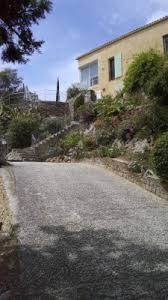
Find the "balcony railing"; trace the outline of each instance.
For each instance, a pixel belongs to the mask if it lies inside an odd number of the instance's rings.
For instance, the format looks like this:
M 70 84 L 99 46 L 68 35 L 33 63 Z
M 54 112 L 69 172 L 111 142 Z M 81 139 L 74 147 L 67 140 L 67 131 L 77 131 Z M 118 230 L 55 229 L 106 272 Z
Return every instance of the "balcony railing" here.
M 88 89 L 88 88 L 92 86 L 97 85 L 99 80 L 98 81 L 98 76 L 96 76 L 91 78 L 90 79 L 90 80 L 83 82 L 85 81 L 82 81 L 78 84 L 80 88 Z

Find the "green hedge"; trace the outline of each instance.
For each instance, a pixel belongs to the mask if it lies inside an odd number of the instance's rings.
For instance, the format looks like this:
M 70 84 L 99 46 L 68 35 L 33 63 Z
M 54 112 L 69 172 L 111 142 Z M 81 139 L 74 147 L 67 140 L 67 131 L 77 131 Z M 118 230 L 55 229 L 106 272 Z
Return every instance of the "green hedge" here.
M 9 133 L 12 147 L 15 148 L 22 148 L 31 146 L 31 142 L 32 134 L 38 129 L 39 125 L 39 121 L 31 118 L 18 117 L 18 118 L 12 120 L 9 129 Z
M 141 91 L 146 92 L 144 93 L 149 94 L 149 90 L 150 84 L 156 77 L 159 71 L 163 65 L 164 59 L 164 58 L 161 54 L 156 52 L 155 50 L 151 49 L 151 50 L 147 52 L 143 52 L 136 56 L 133 61 L 129 66 L 125 76 L 124 83 L 125 91 L 131 93 Z

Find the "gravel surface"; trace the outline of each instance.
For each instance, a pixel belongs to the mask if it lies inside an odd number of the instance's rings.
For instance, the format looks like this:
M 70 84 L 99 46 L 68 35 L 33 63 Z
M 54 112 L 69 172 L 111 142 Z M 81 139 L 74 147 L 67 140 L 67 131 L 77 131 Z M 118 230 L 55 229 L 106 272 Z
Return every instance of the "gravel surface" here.
M 16 218 L 19 224 L 17 234 L 21 244 L 19 253 L 21 265 L 20 280 L 17 290 L 19 299 L 45 299 L 87 300 L 112 299 L 168 299 L 168 202 L 161 199 L 133 184 L 107 170 L 97 166 L 82 164 L 22 163 L 13 163 L 12 169 L 14 174 L 16 202 L 14 206 Z
M 8 203 L 5 191 L 4 190 L 3 181 L 1 175 L 0 177 L 0 233 L 3 232 L 9 232 L 11 229 L 11 225 L 12 217 L 11 212 L 10 212 Z
M 18 271 L 17 248 L 17 242 L 15 237 L 13 233 L 13 217 L 10 210 L 9 205 L 8 199 L 4 188 L 4 184 L 1 175 L 0 177 L 0 300 L 7 299 L 7 295 L 12 295 L 16 285 Z

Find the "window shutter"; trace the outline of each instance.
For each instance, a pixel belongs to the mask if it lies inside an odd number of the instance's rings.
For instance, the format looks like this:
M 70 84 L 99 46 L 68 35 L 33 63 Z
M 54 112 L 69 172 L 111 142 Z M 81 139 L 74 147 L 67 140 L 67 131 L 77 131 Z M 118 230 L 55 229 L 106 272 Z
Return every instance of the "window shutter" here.
M 121 53 L 119 53 L 115 55 L 115 78 L 118 78 L 122 76 L 122 58 Z

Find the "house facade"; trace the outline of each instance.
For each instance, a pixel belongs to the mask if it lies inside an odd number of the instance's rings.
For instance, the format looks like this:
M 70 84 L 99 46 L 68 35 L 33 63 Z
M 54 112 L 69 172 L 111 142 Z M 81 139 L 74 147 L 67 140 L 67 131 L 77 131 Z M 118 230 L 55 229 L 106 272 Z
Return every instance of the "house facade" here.
M 123 85 L 123 79 L 129 65 L 133 59 L 135 55 L 141 52 L 146 51 L 152 48 L 157 50 L 163 53 L 168 53 L 168 16 L 146 25 L 142 27 L 130 32 L 118 38 L 92 50 L 82 55 L 77 58 L 79 67 L 80 75 L 80 83 L 81 87 L 94 90 L 99 98 L 104 95 L 109 94 L 114 95 L 118 91 L 122 89 Z

